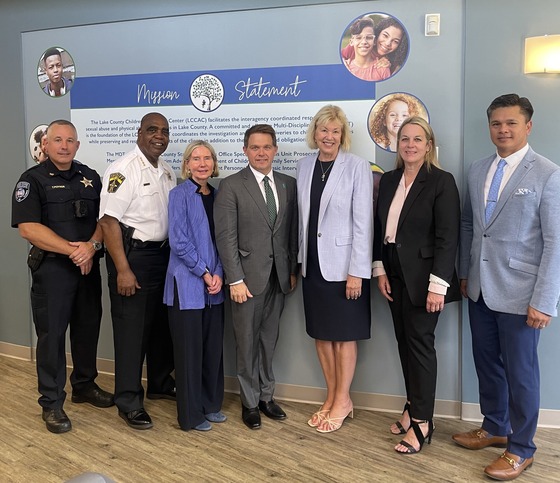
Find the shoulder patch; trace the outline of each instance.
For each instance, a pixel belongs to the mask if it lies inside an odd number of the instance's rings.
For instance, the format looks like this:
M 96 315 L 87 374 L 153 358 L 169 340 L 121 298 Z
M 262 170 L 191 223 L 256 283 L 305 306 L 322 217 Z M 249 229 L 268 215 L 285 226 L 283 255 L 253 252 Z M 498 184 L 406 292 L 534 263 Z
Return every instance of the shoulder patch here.
M 27 197 L 30 191 L 30 183 L 25 181 L 21 181 L 17 183 L 15 191 L 15 198 L 16 202 L 20 202 L 24 201 Z
M 114 193 L 117 191 L 124 181 L 126 179 L 125 176 L 120 173 L 116 172 L 118 173 L 112 173 L 109 178 L 108 188 L 107 189 L 108 193 Z

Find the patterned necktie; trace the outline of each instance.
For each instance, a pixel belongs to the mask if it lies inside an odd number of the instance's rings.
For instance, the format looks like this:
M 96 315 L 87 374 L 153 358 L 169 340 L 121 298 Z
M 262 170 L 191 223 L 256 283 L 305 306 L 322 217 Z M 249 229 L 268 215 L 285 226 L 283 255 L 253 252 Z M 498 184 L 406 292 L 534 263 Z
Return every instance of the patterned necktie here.
M 496 204 L 498 200 L 499 190 L 503 176 L 504 168 L 507 164 L 505 160 L 501 159 L 498 164 L 496 171 L 492 179 L 488 194 L 485 212 L 485 217 L 486 223 L 487 225 L 494 211 Z
M 271 225 L 274 225 L 276 218 L 277 214 L 276 203 L 275 199 L 274 194 L 270 185 L 268 176 L 265 176 L 263 180 L 264 182 L 265 195 L 269 218 Z

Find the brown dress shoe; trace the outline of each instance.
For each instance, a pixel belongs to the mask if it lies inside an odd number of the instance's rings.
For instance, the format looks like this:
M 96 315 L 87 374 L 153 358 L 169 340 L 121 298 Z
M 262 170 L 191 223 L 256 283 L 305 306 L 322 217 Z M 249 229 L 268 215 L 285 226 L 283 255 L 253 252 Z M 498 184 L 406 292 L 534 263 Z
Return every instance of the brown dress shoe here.
M 534 458 L 532 457 L 524 459 L 509 452 L 505 451 L 502 455 L 484 469 L 484 471 L 487 476 L 496 480 L 505 481 L 512 480 L 518 477 L 521 473 L 532 465 Z
M 480 429 L 476 429 L 469 432 L 455 434 L 451 438 L 459 445 L 469 449 L 476 450 L 492 446 L 505 448 L 507 444 L 507 437 L 503 436 L 495 436 L 491 435 L 486 431 L 481 428 Z

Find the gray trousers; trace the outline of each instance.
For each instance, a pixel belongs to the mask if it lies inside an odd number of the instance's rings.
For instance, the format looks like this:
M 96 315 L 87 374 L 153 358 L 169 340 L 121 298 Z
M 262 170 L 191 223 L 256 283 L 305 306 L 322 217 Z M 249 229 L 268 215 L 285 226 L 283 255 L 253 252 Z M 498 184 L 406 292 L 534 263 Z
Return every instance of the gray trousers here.
M 233 326 L 236 343 L 237 376 L 239 381 L 241 402 L 246 408 L 254 408 L 258 406 L 259 400 L 270 401 L 273 397 L 275 386 L 275 380 L 272 365 L 273 356 L 279 333 L 279 320 L 283 310 L 285 297 L 280 288 L 275 271 L 272 270 L 271 276 L 264 291 L 241 304 L 231 301 Z

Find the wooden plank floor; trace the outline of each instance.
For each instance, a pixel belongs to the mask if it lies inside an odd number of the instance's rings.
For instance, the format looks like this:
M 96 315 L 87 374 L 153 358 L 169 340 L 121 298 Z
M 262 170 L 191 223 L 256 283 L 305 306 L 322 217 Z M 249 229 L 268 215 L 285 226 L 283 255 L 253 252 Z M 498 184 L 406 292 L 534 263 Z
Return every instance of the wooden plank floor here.
M 398 439 L 389 433 L 388 427 L 395 418 L 394 414 L 355 410 L 355 419 L 344 423 L 343 429 L 323 436 L 306 425 L 307 418 L 316 408 L 307 404 L 283 402 L 289 418 L 283 422 L 275 422 L 263 417 L 263 428 L 257 431 L 247 430 L 240 419 L 240 403 L 237 395 L 226 394 L 223 410 L 229 418 L 225 424 L 214 424 L 211 431 L 204 433 L 194 431 L 184 432 L 178 429 L 174 404 L 164 400 L 146 402 L 146 408 L 154 420 L 154 429 L 146 431 L 133 431 L 118 417 L 116 408 L 99 409 L 86 404 L 73 404 L 68 396 L 65 409 L 73 424 L 73 431 L 62 435 L 49 434 L 41 418 L 37 400 L 35 367 L 33 363 L 0 356 L 0 389 L 3 415 L 0 419 L 0 482 L 61 482 L 87 471 L 102 473 L 120 483 L 163 482 L 245 482 L 269 481 L 288 482 L 460 482 L 492 481 L 483 476 L 483 467 L 500 454 L 501 449 L 491 448 L 478 451 L 470 451 L 457 447 L 450 438 L 454 432 L 471 429 L 476 425 L 454 420 L 436 420 L 436 430 L 433 442 L 417 455 L 403 457 L 392 450 Z M 538 429 L 536 441 L 539 448 L 534 465 L 516 481 L 522 482 L 560 482 L 560 429 Z M 113 389 L 113 376 L 100 375 L 98 381 L 103 388 Z

